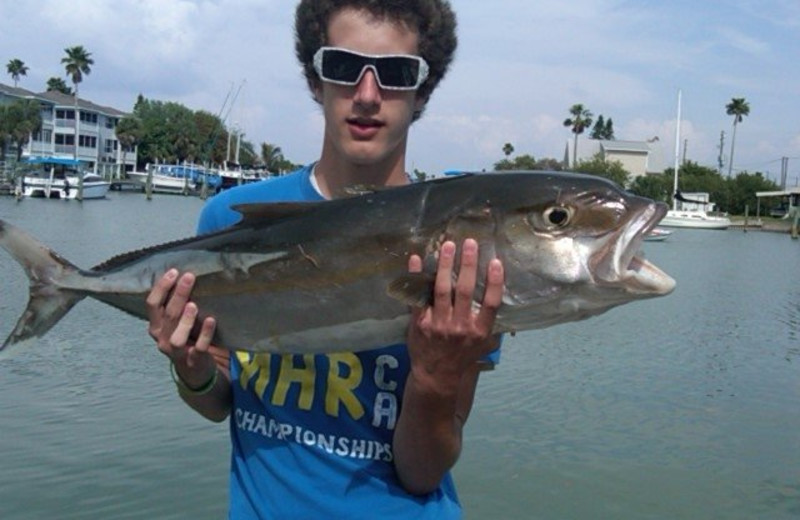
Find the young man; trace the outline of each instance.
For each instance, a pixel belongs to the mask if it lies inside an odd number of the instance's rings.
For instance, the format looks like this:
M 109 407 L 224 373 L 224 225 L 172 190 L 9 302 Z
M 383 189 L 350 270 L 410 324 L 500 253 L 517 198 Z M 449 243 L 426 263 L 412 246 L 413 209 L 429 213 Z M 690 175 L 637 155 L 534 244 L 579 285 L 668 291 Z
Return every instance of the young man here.
M 456 244 L 447 241 L 440 249 L 433 305 L 413 312 L 406 343 L 362 352 L 312 356 L 226 353 L 210 345 L 215 325 L 213 318 L 205 319 L 195 344 L 188 339 L 198 311 L 190 299 L 194 276 L 172 270 L 156 283 L 149 297 L 150 333 L 171 363 L 180 395 L 192 408 L 213 421 L 231 417 L 232 456 L 230 518 L 459 518 L 460 507 L 449 472 L 460 454 L 463 427 L 470 410 L 482 360 L 497 347 L 491 331 L 502 295 L 503 271 L 498 259 L 490 264 L 482 310 L 474 313 L 470 300 L 477 280 L 477 243 L 469 239 L 462 244 L 460 272 L 455 283 L 452 276 Z M 229 206 L 245 202 L 331 199 L 342 195 L 352 185 L 398 186 L 410 182 L 404 169 L 409 125 L 420 116 L 436 84 L 443 77 L 455 49 L 455 19 L 447 0 L 302 0 L 296 12 L 297 52 L 313 95 L 324 111 L 325 129 L 320 160 L 287 176 L 230 190 L 211 199 L 202 212 L 198 232 L 208 232 L 234 224 L 240 217 Z M 421 271 L 422 260 L 414 255 L 409 260 L 410 271 Z

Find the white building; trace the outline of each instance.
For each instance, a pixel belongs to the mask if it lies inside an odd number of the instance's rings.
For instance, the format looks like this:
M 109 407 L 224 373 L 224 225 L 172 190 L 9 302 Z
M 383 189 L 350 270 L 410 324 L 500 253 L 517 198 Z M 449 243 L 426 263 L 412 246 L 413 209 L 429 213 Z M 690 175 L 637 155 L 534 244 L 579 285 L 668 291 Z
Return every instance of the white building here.
M 578 150 L 577 155 L 578 161 L 590 159 L 598 153 L 607 161 L 619 161 L 625 170 L 631 173 L 631 179 L 648 174 L 658 174 L 663 173 L 667 166 L 664 160 L 663 153 L 657 139 L 646 141 L 604 140 L 589 139 L 583 136 L 578 139 Z M 570 168 L 573 163 L 573 138 L 567 141 L 565 156 L 569 159 Z
M 11 103 L 19 99 L 29 99 L 39 102 L 41 107 L 42 125 L 40 131 L 32 135 L 30 140 L 23 150 L 22 157 L 39 156 L 73 158 L 76 152 L 75 127 L 78 120 L 78 137 L 77 158 L 86 164 L 87 170 L 102 174 L 113 174 L 122 169 L 127 170 L 135 169 L 137 157 L 135 149 L 126 151 L 125 164 L 121 169 L 122 158 L 122 150 L 115 134 L 115 128 L 120 119 L 130 114 L 113 108 L 102 106 L 81 98 L 78 99 L 78 115 L 76 119 L 75 100 L 73 96 L 54 91 L 35 93 L 27 90 L 6 85 L 0 83 L 0 104 Z M 8 149 L 6 154 L 12 154 L 16 152 Z

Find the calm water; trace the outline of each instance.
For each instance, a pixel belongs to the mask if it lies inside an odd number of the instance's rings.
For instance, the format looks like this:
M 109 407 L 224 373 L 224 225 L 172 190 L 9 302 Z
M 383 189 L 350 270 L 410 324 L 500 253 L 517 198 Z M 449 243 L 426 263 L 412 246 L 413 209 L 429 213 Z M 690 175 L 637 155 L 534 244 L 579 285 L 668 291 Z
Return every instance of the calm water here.
M 464 453 L 455 473 L 467 518 L 574 519 L 779 519 L 800 517 L 800 244 L 787 236 L 767 233 L 677 231 L 667 242 L 645 244 L 646 255 L 678 280 L 677 292 L 666 298 L 633 304 L 585 322 L 508 337 L 500 367 L 482 378 L 466 434 Z M 83 301 L 36 346 L 0 363 L 0 519 L 42 518 L 222 518 L 226 514 L 228 450 L 227 426 L 204 422 L 177 399 L 166 362 L 147 337 L 144 323 L 94 301 Z M 123 251 L 192 234 L 201 200 L 164 196 L 149 202 L 138 194 L 112 194 L 107 201 L 70 202 L 0 199 L 0 217 L 26 229 L 79 266 L 89 266 Z M 5 253 L 0 253 L 0 337 L 8 334 L 25 305 L 28 285 L 20 269 Z

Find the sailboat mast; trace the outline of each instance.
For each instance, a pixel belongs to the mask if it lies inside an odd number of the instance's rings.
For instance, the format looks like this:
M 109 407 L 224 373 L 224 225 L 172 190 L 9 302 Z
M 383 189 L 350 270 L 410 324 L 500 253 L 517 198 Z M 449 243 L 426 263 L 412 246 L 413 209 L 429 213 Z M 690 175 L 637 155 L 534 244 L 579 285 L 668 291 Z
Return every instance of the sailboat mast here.
M 674 181 L 673 192 L 672 209 L 677 211 L 677 206 L 678 180 L 679 167 L 680 145 L 680 136 L 681 114 L 681 106 L 682 92 L 680 88 L 678 91 L 677 114 L 675 142 L 674 167 Z

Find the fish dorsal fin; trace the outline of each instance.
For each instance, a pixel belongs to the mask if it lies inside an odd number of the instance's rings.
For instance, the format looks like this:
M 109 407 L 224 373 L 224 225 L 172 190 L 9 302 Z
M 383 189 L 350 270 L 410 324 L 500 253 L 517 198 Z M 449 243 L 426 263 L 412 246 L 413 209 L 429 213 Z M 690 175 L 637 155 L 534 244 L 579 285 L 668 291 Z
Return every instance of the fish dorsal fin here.
M 433 275 L 424 273 L 409 273 L 401 276 L 391 282 L 387 290 L 388 295 L 395 299 L 414 307 L 422 307 L 432 304 L 433 300 L 433 291 L 435 278 Z
M 286 202 L 264 203 L 251 203 L 232 205 L 231 209 L 238 212 L 242 215 L 242 219 L 239 224 L 248 224 L 255 221 L 270 220 L 277 220 L 301 215 L 312 210 L 327 201 L 321 201 L 319 202 Z

